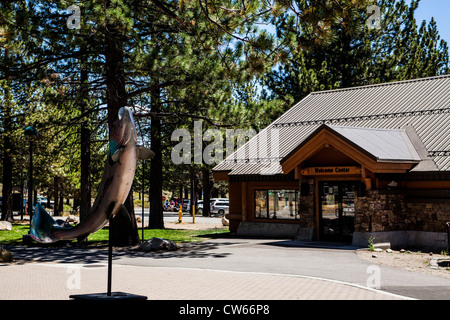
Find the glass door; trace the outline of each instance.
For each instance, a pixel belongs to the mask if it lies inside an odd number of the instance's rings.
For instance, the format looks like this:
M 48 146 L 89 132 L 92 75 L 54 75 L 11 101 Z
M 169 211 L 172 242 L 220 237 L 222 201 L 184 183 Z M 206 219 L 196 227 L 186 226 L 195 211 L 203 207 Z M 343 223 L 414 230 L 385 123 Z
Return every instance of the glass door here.
M 354 229 L 355 208 L 354 206 L 359 182 L 347 181 L 322 181 L 319 183 L 320 201 L 320 219 L 319 223 L 320 231 L 320 239 L 326 241 L 330 241 L 351 242 Z

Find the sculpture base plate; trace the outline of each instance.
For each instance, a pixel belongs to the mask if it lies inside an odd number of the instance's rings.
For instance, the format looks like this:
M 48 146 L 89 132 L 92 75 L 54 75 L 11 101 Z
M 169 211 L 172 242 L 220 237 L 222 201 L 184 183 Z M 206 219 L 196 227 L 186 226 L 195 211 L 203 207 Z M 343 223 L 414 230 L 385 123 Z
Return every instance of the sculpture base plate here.
M 107 293 L 102 293 L 84 294 L 70 295 L 69 298 L 76 300 L 147 300 L 147 297 L 145 296 L 122 292 L 111 292 L 111 295 L 107 295 Z

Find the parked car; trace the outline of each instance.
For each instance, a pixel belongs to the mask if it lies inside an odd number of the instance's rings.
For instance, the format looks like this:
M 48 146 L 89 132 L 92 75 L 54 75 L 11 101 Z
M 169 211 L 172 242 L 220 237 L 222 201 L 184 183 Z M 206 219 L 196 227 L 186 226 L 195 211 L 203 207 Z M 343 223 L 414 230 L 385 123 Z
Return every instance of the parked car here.
M 191 211 L 190 210 L 191 203 L 189 199 L 183 199 L 182 207 L 182 211 L 189 212 L 187 211 Z
M 204 200 L 198 200 L 197 202 L 197 206 L 196 213 L 200 215 L 204 214 L 203 213 L 204 205 Z M 228 202 L 228 199 L 226 198 L 210 198 L 209 204 L 210 202 L 210 207 L 211 209 L 211 205 L 215 203 L 214 202 L 218 200 L 222 200 Z
M 37 202 L 38 202 L 45 208 L 47 208 L 48 201 L 47 198 L 46 198 L 42 196 L 38 196 L 37 198 Z M 54 201 L 50 201 L 50 205 L 49 208 L 53 208 L 54 206 Z
M 219 200 L 228 202 L 230 200 L 226 198 L 210 198 L 210 204 L 211 204 L 215 201 Z
M 203 214 L 203 200 L 198 200 L 197 203 L 196 213 L 200 215 Z
M 217 214 L 221 216 L 223 216 L 227 213 L 229 212 L 229 200 L 227 199 L 222 199 L 218 200 L 215 200 L 215 201 L 211 203 L 210 214 Z

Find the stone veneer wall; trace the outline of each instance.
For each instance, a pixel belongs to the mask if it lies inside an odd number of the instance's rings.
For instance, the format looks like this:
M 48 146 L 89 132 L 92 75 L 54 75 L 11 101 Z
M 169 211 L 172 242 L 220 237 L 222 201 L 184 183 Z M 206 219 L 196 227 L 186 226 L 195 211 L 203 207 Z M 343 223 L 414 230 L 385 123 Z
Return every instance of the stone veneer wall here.
M 356 200 L 355 207 L 355 232 L 372 232 L 409 230 L 435 232 L 447 232 L 446 222 L 450 222 L 450 201 L 443 201 L 439 202 L 431 200 L 408 201 L 403 190 L 368 190 L 364 197 L 360 197 Z
M 309 183 L 303 180 L 303 188 L 304 192 L 299 198 L 299 224 L 301 228 L 315 228 L 316 224 L 315 223 L 315 196 L 314 194 L 315 190 L 314 179 Z M 302 186 L 299 187 L 302 189 Z

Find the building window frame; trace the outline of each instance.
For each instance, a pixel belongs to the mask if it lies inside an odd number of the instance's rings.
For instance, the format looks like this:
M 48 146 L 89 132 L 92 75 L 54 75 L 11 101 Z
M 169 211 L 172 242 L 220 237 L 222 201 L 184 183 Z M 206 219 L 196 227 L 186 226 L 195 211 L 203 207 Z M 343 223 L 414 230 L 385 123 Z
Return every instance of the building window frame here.
M 254 189 L 254 219 L 275 220 L 286 220 L 288 221 L 300 219 L 299 208 L 300 192 L 296 189 L 278 189 Z

